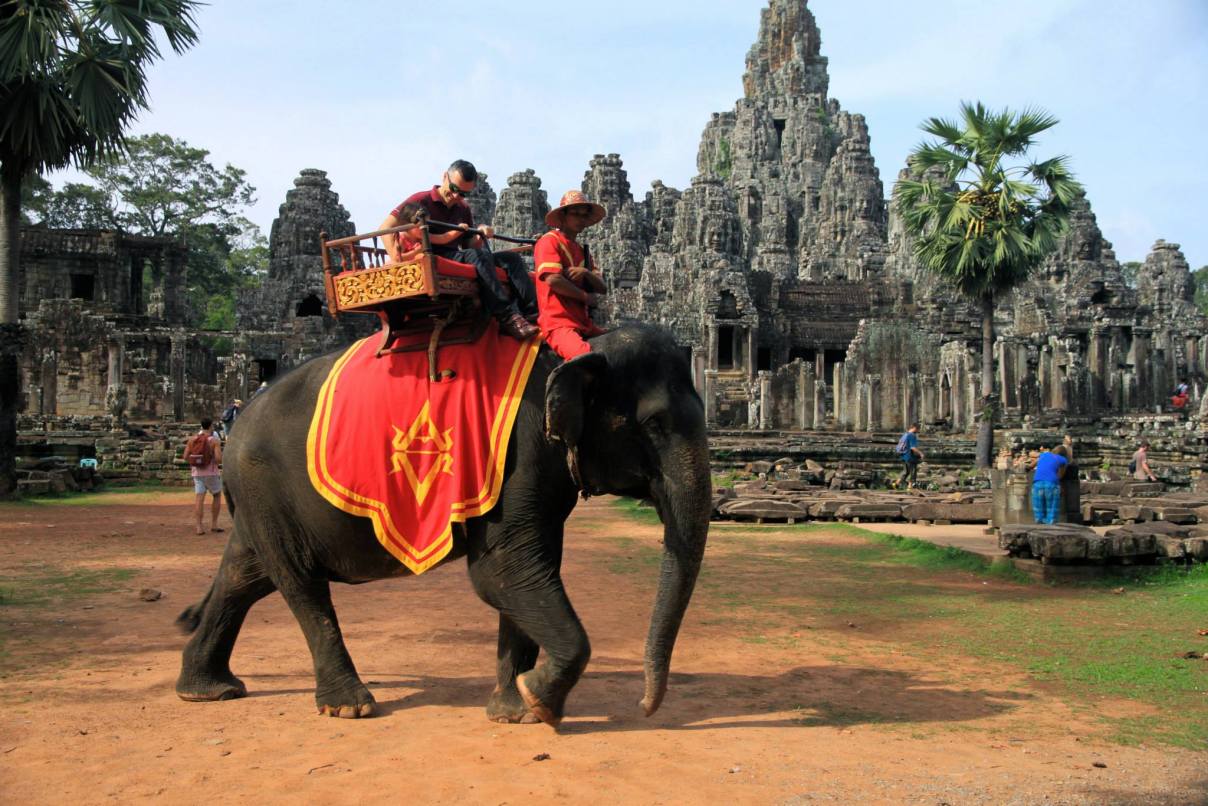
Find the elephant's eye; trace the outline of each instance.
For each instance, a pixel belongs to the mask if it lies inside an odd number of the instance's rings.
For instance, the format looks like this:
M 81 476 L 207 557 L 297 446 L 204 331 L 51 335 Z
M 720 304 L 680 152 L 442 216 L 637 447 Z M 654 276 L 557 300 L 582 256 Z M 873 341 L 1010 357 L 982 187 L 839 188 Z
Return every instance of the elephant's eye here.
M 660 436 L 667 436 L 671 431 L 671 419 L 669 413 L 665 411 L 661 411 L 647 416 L 640 424 L 646 430 Z

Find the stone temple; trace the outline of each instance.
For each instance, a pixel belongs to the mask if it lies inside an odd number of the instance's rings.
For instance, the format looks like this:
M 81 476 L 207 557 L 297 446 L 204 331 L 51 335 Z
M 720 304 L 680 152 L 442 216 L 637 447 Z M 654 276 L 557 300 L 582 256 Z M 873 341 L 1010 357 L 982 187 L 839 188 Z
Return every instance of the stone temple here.
M 673 330 L 683 345 L 714 430 L 895 432 L 917 419 L 929 434 L 968 434 L 979 393 L 980 312 L 917 267 L 870 150 L 866 120 L 830 97 L 820 32 L 804 0 L 770 0 L 746 63 L 743 98 L 705 122 L 691 186 L 680 190 L 656 181 L 640 200 L 634 196 L 620 154 L 595 155 L 585 172 L 581 189 L 609 210 L 605 222 L 583 234 L 606 275 L 610 292 L 599 316 L 605 323 L 659 322 Z M 185 254 L 180 244 L 107 232 L 25 229 L 22 238 L 21 308 L 28 333 L 20 360 L 24 382 L 22 430 L 27 452 L 101 439 L 98 449 L 129 458 L 144 478 L 174 474 L 169 457 L 138 458 L 139 445 L 114 435 L 125 422 L 192 423 L 275 375 L 374 329 L 372 317 L 333 320 L 325 309 L 318 233 L 338 237 L 356 230 L 322 170 L 307 169 L 294 182 L 272 227 L 269 275 L 258 292 L 237 301 L 237 331 L 208 333 L 187 327 L 184 316 Z M 1190 269 L 1177 244 L 1158 241 L 1130 286 L 1085 197 L 1078 202 L 1071 230 L 1040 272 L 997 305 L 996 365 L 1005 427 L 1017 429 L 1086 425 L 1123 435 L 1145 414 L 1152 416 L 1179 378 L 1192 384 L 1196 401 L 1204 398 L 1208 321 L 1195 309 Z M 497 195 L 484 177 L 469 199 L 478 220 L 515 235 L 541 234 L 550 202 L 540 179 L 530 168 L 511 174 Z

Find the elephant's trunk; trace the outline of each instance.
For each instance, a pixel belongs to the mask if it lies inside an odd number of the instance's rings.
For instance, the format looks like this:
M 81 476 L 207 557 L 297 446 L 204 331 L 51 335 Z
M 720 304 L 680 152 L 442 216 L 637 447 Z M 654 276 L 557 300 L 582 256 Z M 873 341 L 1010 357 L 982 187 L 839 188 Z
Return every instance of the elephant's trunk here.
M 651 487 L 664 524 L 664 552 L 659 581 L 645 652 L 645 695 L 640 703 L 648 717 L 657 710 L 666 692 L 671 658 L 679 628 L 692 595 L 706 544 L 711 508 L 711 485 L 708 451 L 702 417 L 699 425 L 664 457 L 664 472 Z

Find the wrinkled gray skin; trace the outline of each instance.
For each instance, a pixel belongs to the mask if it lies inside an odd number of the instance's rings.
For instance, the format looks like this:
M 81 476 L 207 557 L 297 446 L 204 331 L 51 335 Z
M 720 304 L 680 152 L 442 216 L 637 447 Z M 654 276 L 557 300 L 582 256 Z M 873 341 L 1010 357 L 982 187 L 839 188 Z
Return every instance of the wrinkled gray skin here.
M 557 726 L 567 697 L 591 657 L 588 638 L 566 594 L 560 575 L 564 524 L 580 493 L 571 468 L 577 467 L 584 491 L 652 498 L 664 523 L 664 555 L 645 651 L 645 695 L 641 702 L 648 716 L 658 708 L 665 693 L 672 650 L 696 580 L 707 537 L 711 492 L 703 406 L 693 387 L 684 354 L 665 330 L 641 326 L 622 328 L 592 340 L 593 352 L 563 364 L 544 349 L 528 381 L 509 445 L 501 496 L 493 510 L 455 530 L 455 546 L 445 562 L 465 556 L 476 593 L 499 612 L 497 684 L 487 703 L 488 718 L 501 722 L 542 721 Z M 330 596 L 329 582 L 359 583 L 411 573 L 379 545 L 369 520 L 338 511 L 315 492 L 308 477 L 305 450 L 315 400 L 337 354 L 316 359 L 284 377 L 246 406 L 224 454 L 224 481 L 235 524 L 212 587 L 201 602 L 185 610 L 177 622 L 193 635 L 184 651 L 176 693 L 190 702 L 244 697 L 247 688 L 229 669 L 230 654 L 249 607 L 271 592 L 279 590 L 301 626 L 313 658 L 319 712 L 345 717 L 368 716 L 375 700 L 360 679 L 345 646 Z

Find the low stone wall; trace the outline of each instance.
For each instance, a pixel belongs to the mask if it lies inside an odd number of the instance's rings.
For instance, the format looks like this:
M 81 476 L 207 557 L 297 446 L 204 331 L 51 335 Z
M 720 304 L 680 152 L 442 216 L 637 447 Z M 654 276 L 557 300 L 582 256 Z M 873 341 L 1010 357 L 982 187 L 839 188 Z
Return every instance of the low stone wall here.
M 115 424 L 110 417 L 21 417 L 18 423 L 17 462 L 18 472 L 31 473 L 50 462 L 60 467 L 75 468 L 83 456 L 95 456 L 98 462 L 98 472 L 107 484 L 125 485 L 148 484 L 183 486 L 190 484 L 188 468 L 181 459 L 184 444 L 197 430 L 197 424 L 172 422 Z

